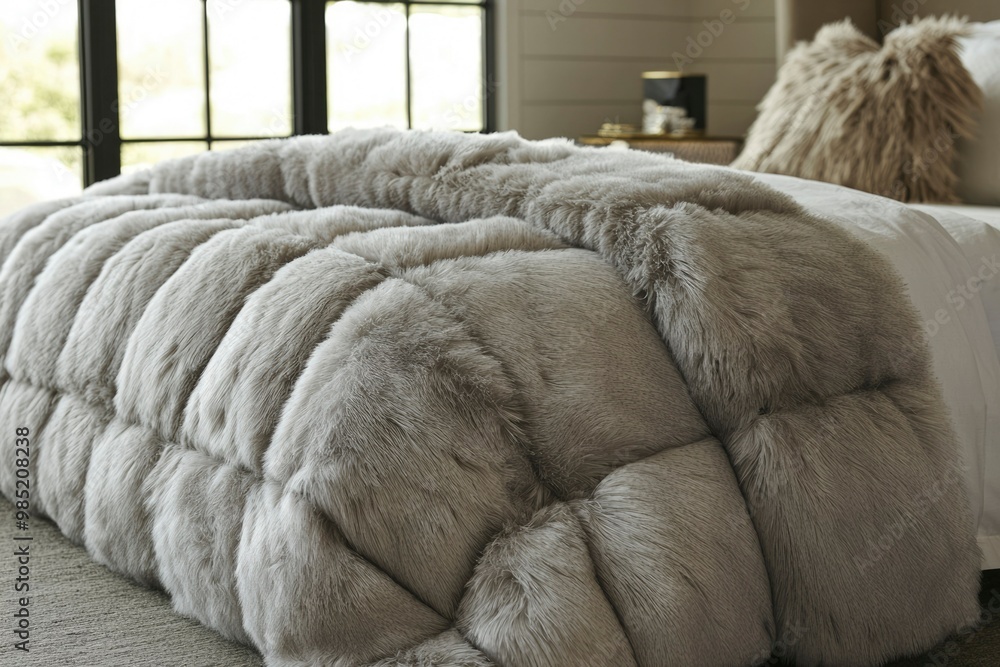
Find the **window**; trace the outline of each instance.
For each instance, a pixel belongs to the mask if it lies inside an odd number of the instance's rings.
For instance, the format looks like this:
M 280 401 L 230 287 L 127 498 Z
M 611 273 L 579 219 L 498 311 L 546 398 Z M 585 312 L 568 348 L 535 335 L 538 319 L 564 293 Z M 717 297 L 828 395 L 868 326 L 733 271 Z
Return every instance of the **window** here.
M 328 132 L 351 126 L 380 126 L 486 131 L 493 128 L 490 86 L 492 80 L 492 3 L 487 0 L 396 1 L 302 0 L 23 0 L 0 3 L 0 126 L 0 216 L 37 200 L 77 194 L 85 185 L 160 161 L 206 150 L 225 150 L 259 139 Z
M 485 63 L 483 46 L 487 7 L 481 2 L 357 2 L 350 0 L 335 0 L 327 5 L 329 116 L 329 129 L 333 131 L 349 126 L 372 126 L 389 125 L 404 128 L 480 131 L 486 127 L 483 108 Z
M 79 21 L 76 3 L 55 4 L 44 9 L 34 3 L 22 2 L 2 2 L 0 6 L 0 98 L 3 102 L 0 106 L 0 215 L 35 201 L 78 194 L 83 184 L 83 162 L 79 52 L 78 39 Z
M 117 0 L 117 52 L 122 171 L 127 172 L 162 160 L 207 150 L 237 146 L 251 140 L 291 135 L 291 4 L 286 0 L 242 0 L 236 3 L 219 0 Z

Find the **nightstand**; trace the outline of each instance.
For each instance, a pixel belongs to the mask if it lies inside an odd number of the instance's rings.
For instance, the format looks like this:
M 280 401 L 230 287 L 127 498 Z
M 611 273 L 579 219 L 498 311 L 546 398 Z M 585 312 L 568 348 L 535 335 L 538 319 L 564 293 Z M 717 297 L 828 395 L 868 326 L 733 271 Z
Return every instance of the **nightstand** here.
M 735 137 L 696 136 L 692 137 L 674 137 L 667 135 L 631 135 L 616 137 L 593 135 L 583 135 L 576 140 L 579 144 L 593 146 L 606 146 L 617 141 L 626 142 L 630 148 L 669 154 L 685 161 L 725 165 L 735 160 L 742 147 L 743 139 Z

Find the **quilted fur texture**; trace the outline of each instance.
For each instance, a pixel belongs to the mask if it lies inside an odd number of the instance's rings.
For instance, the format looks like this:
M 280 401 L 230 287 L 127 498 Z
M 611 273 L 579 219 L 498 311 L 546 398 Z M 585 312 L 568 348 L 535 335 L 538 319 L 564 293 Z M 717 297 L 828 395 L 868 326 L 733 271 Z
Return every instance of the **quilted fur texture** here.
M 957 202 L 954 166 L 956 155 L 955 140 L 973 136 L 976 114 L 983 101 L 981 91 L 960 60 L 957 42 L 965 23 L 951 17 L 929 17 L 889 32 L 881 47 L 846 20 L 823 27 L 812 42 L 799 45 L 789 53 L 775 83 L 758 107 L 759 115 L 751 127 L 744 149 L 732 166 L 743 169 L 792 175 L 840 184 L 904 201 Z
M 577 148 L 564 141 L 527 142 L 512 134 L 482 136 L 378 130 L 279 141 L 167 163 L 96 187 L 85 197 L 32 207 L 0 222 L 0 381 L 0 430 L 32 429 L 35 507 L 106 566 L 170 593 L 177 610 L 262 651 L 270 665 L 491 666 L 754 665 L 779 650 L 803 664 L 874 665 L 893 655 L 919 651 L 977 617 L 978 553 L 955 461 L 956 449 L 913 311 L 894 272 L 874 251 L 744 174 L 643 154 Z M 1 467 L 0 490 L 13 497 L 13 467 Z

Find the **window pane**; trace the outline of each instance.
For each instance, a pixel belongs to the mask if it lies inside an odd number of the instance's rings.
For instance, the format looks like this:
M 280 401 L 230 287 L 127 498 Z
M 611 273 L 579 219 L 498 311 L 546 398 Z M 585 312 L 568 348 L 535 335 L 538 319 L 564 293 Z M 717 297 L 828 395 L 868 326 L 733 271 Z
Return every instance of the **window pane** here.
M 82 147 L 60 147 L 44 148 L 24 147 L 8 148 L 0 148 L 0 216 L 9 214 L 35 202 L 76 195 L 82 191 Z
M 117 13 L 121 131 L 124 137 L 145 137 L 202 136 L 206 133 L 206 108 L 204 75 L 203 15 L 202 0 L 117 0 Z
M 483 126 L 482 93 L 483 78 L 482 45 L 482 10 L 477 7 L 436 6 L 430 5 L 411 8 L 410 29 L 413 124 L 415 128 L 434 128 L 460 130 L 481 130 Z
M 122 173 L 130 173 L 153 166 L 157 163 L 165 160 L 187 156 L 209 150 L 206 142 L 151 142 L 149 143 L 127 143 L 122 145 Z
M 212 120 L 213 136 L 274 136 L 289 135 L 292 131 L 290 15 L 291 3 L 286 0 L 244 0 L 236 4 L 231 0 L 208 0 Z
M 405 9 L 403 4 L 366 3 L 344 0 L 328 4 L 326 17 L 328 40 L 327 46 L 328 58 L 329 129 L 336 130 L 349 126 L 362 127 L 389 125 L 407 128 L 406 98 Z
M 81 135 L 80 104 L 80 77 L 78 59 L 78 19 L 76 2 L 15 2 L 4 0 L 0 5 L 0 124 L 0 138 L 6 141 L 45 140 L 79 140 Z

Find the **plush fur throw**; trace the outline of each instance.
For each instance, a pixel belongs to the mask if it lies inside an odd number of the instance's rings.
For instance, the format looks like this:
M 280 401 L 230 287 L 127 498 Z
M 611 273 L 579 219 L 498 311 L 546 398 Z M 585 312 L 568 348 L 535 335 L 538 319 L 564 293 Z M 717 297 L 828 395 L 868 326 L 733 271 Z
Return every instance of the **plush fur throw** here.
M 809 665 L 871 665 L 925 648 L 978 617 L 979 556 L 956 462 L 956 450 L 916 317 L 898 279 L 882 257 L 831 223 L 808 216 L 794 202 L 735 170 L 702 167 L 650 154 L 577 148 L 564 141 L 532 143 L 511 134 L 484 136 L 379 130 L 277 141 L 173 162 L 93 188 L 85 197 L 35 206 L 0 223 L 0 433 L 30 428 L 32 506 L 109 567 L 169 592 L 177 610 L 261 650 L 270 665 L 497 667 L 750 666 L 776 653 Z M 0 491 L 14 499 L 17 479 L 10 460 L 0 467 Z
M 789 53 L 775 84 L 758 107 L 760 113 L 751 128 L 743 152 L 732 165 L 742 169 L 786 174 L 836 183 L 904 201 L 955 202 L 955 139 L 971 136 L 982 94 L 960 60 L 956 40 L 965 25 L 955 18 L 925 18 L 890 32 L 881 48 L 846 20 L 823 27 L 811 43 L 801 44 Z

